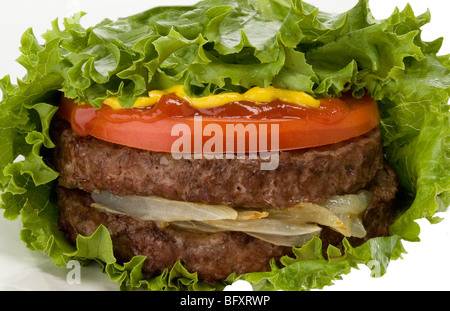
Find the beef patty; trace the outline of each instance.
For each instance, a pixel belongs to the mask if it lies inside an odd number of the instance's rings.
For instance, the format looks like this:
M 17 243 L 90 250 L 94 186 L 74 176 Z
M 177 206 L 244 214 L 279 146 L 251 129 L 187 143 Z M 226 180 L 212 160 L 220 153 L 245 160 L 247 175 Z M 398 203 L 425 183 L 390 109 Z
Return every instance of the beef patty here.
M 81 189 L 91 193 L 97 193 L 104 190 L 116 195 L 154 195 L 175 200 L 244 207 L 263 207 L 274 206 L 280 208 L 291 206 L 304 201 L 317 202 L 339 194 L 352 193 L 366 186 L 383 166 L 383 157 L 380 132 L 377 128 L 364 135 L 335 144 L 316 148 L 280 152 L 278 167 L 274 170 L 260 170 L 261 159 L 209 159 L 174 159 L 171 154 L 135 149 L 99 140 L 90 136 L 84 137 L 77 136 L 65 121 L 57 126 L 55 165 L 62 181 L 66 186 Z
M 65 121 L 55 121 L 53 132 L 55 144 L 54 165 L 60 173 L 62 187 L 58 187 L 59 226 L 73 244 L 78 234 L 90 235 L 101 225 L 105 225 L 111 234 L 115 254 L 119 261 L 127 261 L 137 254 L 147 256 L 142 271 L 150 276 L 172 266 L 179 259 L 189 271 L 198 273 L 199 278 L 210 282 L 227 277 L 232 272 L 241 273 L 270 270 L 269 261 L 291 253 L 291 248 L 272 244 L 240 232 L 221 232 L 209 233 L 188 231 L 170 226 L 160 227 L 156 222 L 137 220 L 125 215 L 112 214 L 91 207 L 92 199 L 90 194 L 105 190 L 117 195 L 156 195 L 171 199 L 246 207 L 259 207 L 274 206 L 280 208 L 291 206 L 303 201 L 317 202 L 339 194 L 353 193 L 361 189 L 366 189 L 374 194 L 362 217 L 367 234 L 364 238 L 348 238 L 355 247 L 371 237 L 386 236 L 395 215 L 394 200 L 397 190 L 397 176 L 393 169 L 384 162 L 379 129 L 375 129 L 359 137 L 328 146 L 292 151 L 280 152 L 279 167 L 272 171 L 260 171 L 261 159 L 251 160 L 208 160 L 204 159 L 176 160 L 169 154 L 135 149 L 106 142 L 90 137 L 78 137 Z M 324 227 L 320 234 L 324 247 L 330 244 L 341 247 L 343 235 Z
M 165 269 L 170 269 L 179 259 L 189 271 L 198 273 L 199 278 L 209 282 L 225 278 L 233 272 L 240 274 L 259 271 L 266 271 L 270 269 L 269 262 L 271 258 L 278 259 L 282 256 L 291 254 L 291 247 L 279 246 L 258 239 L 241 232 L 223 232 L 209 233 L 181 230 L 171 226 L 160 228 L 156 222 L 138 220 L 128 216 L 104 212 L 90 206 L 93 202 L 90 194 L 81 190 L 58 187 L 59 214 L 60 228 L 66 235 L 71 242 L 75 243 L 77 234 L 91 235 L 100 225 L 104 225 L 110 232 L 113 243 L 115 255 L 119 261 L 129 261 L 133 256 L 140 255 L 147 256 L 143 266 L 143 272 L 149 276 L 160 273 Z M 376 176 L 367 189 L 373 193 L 372 199 L 362 217 L 367 234 L 363 239 L 351 238 L 348 240 L 355 246 L 375 236 L 386 236 L 396 212 L 392 206 L 397 187 L 396 173 L 388 166 L 384 167 Z M 324 227 L 320 235 L 325 250 L 329 243 L 339 247 L 343 238 L 341 234 Z

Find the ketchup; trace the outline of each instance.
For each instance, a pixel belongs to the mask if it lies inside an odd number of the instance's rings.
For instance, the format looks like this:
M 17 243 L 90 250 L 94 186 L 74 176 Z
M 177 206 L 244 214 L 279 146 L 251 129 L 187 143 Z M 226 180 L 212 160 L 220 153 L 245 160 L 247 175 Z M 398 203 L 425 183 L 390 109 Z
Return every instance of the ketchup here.
M 137 121 L 151 123 L 167 118 L 187 118 L 195 116 L 204 116 L 222 119 L 240 119 L 260 121 L 269 120 L 300 119 L 313 120 L 325 124 L 333 124 L 338 122 L 345 118 L 348 113 L 358 104 L 351 100 L 347 101 L 345 99 L 329 98 L 321 99 L 320 107 L 316 108 L 283 102 L 278 100 L 267 103 L 256 103 L 248 101 L 234 102 L 215 107 L 196 109 L 188 102 L 174 95 L 165 95 L 154 105 L 149 107 L 145 107 L 121 109 L 114 109 L 105 104 L 99 109 L 95 109 L 89 105 L 76 105 L 73 101 L 63 98 L 62 101 L 64 105 L 69 105 L 70 109 L 64 108 L 59 111 L 65 118 L 71 122 L 73 130 L 80 136 L 86 136 L 90 134 L 90 131 L 97 118 L 102 118 L 107 120 L 112 123 L 119 123 Z
M 298 119 L 314 119 L 323 123 L 332 124 L 341 120 L 345 117 L 350 107 L 345 101 L 338 99 L 329 98 L 322 100 L 318 108 L 308 107 L 284 102 L 277 100 L 269 103 L 237 102 L 230 103 L 222 106 L 202 109 L 199 110 L 200 114 L 218 118 L 234 118 L 254 120 Z

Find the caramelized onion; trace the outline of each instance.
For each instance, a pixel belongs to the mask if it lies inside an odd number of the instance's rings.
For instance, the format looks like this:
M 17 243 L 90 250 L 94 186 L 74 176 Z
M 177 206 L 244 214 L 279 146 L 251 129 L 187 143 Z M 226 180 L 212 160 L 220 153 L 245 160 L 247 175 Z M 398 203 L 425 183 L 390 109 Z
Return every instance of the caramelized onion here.
M 366 236 L 366 231 L 362 223 L 361 216 L 371 200 L 372 194 L 367 191 L 361 191 L 355 194 L 334 196 L 325 201 L 318 204 L 308 203 L 300 203 L 292 207 L 281 209 L 270 208 L 265 210 L 242 209 L 238 210 L 224 205 L 212 205 L 189 202 L 170 200 L 154 196 L 143 197 L 139 196 L 116 196 L 106 192 L 91 195 L 94 201 L 92 207 L 108 212 L 128 215 L 137 219 L 164 222 L 181 229 L 202 232 L 240 231 L 277 245 L 299 246 L 305 243 L 314 235 L 318 235 L 322 229 L 318 225 L 329 227 L 347 237 L 353 236 L 360 238 Z

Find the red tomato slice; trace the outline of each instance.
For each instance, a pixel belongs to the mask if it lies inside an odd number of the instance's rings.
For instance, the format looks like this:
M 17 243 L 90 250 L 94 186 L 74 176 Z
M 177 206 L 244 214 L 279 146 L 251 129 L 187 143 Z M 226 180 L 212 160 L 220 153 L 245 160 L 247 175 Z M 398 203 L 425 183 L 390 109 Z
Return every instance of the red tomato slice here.
M 115 110 L 106 105 L 97 110 L 88 105 L 77 105 L 71 100 L 63 98 L 60 105 L 60 114 L 71 123 L 73 130 L 80 136 L 90 135 L 99 139 L 126 146 L 160 152 L 207 153 L 211 152 L 228 153 L 254 152 L 300 149 L 331 144 L 362 135 L 377 126 L 381 120 L 376 101 L 367 96 L 357 100 L 347 95 L 340 99 L 332 98 L 322 99 L 320 108 L 306 108 L 302 106 L 277 101 L 265 104 L 258 104 L 247 102 L 230 103 L 219 107 L 197 110 L 179 98 L 172 96 L 164 96 L 155 106 L 147 108 L 132 108 Z

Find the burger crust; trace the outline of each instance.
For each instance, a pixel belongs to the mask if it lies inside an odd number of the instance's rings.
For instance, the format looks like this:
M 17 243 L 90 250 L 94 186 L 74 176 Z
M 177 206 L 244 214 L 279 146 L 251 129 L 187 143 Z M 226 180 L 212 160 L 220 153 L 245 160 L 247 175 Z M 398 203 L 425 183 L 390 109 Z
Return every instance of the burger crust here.
M 143 255 L 147 257 L 143 266 L 143 272 L 150 276 L 161 273 L 165 269 L 169 269 L 180 259 L 188 271 L 198 273 L 199 278 L 209 282 L 225 278 L 233 272 L 240 274 L 255 271 L 265 271 L 269 269 L 269 259 L 278 258 L 290 252 L 290 248 L 277 246 L 252 237 L 242 232 L 229 232 L 207 233 L 182 230 L 169 226 L 163 228 L 154 221 L 141 221 L 128 216 L 103 212 L 91 207 L 93 201 L 89 193 L 76 189 L 67 189 L 60 186 L 57 190 L 59 205 L 59 227 L 74 244 L 78 234 L 87 236 L 93 234 L 100 224 L 106 226 L 111 236 L 116 257 L 120 262 L 128 261 L 136 255 Z
M 93 208 L 91 193 L 108 191 L 116 195 L 156 195 L 169 199 L 244 207 L 288 207 L 304 201 L 317 202 L 335 195 L 353 193 L 364 188 L 372 192 L 372 199 L 362 216 L 367 235 L 363 239 L 349 238 L 350 243 L 356 246 L 373 237 L 388 235 L 390 226 L 395 216 L 394 200 L 397 190 L 397 177 L 395 172 L 383 159 L 380 130 L 376 128 L 366 134 L 335 144 L 314 148 L 281 152 L 279 156 L 279 167 L 271 172 L 259 169 L 262 159 L 226 160 L 187 159 L 175 160 L 169 154 L 136 149 L 99 140 L 90 136 L 80 137 L 72 131 L 68 122 L 57 118 L 53 124 L 53 139 L 56 143 L 53 164 L 60 175 L 60 185 L 57 189 L 59 212 L 59 228 L 73 244 L 78 235 L 90 236 L 101 225 L 105 226 L 111 234 L 115 256 L 120 262 L 125 262 L 137 255 L 146 256 L 142 271 L 149 277 L 171 268 L 178 260 L 191 272 L 197 272 L 200 279 L 211 282 L 225 278 L 233 272 L 239 274 L 270 270 L 269 262 L 273 257 L 277 263 L 280 257 L 291 254 L 292 248 L 272 244 L 240 232 L 222 232 L 210 233 L 179 229 L 170 225 L 163 226 L 159 223 L 135 219 L 129 216 L 109 213 Z M 342 248 L 343 235 L 326 227 L 320 232 L 325 256 L 329 244 Z
M 105 226 L 111 234 L 115 255 L 119 261 L 125 262 L 137 255 L 143 255 L 147 257 L 142 268 L 147 277 L 160 273 L 165 269 L 170 269 L 179 259 L 189 272 L 197 272 L 200 279 L 211 282 L 225 278 L 233 272 L 239 274 L 270 270 L 269 261 L 273 258 L 277 261 L 282 255 L 291 255 L 291 248 L 272 244 L 258 239 L 241 232 L 224 232 L 210 233 L 182 230 L 169 226 L 162 227 L 155 222 L 138 220 L 128 216 L 104 212 L 92 207 L 93 201 L 90 194 L 82 190 L 58 187 L 57 191 L 59 207 L 59 227 L 71 242 L 75 243 L 77 235 L 89 236 L 101 225 Z M 397 181 L 395 172 L 386 164 L 366 189 L 373 193 L 372 199 L 363 215 L 363 222 L 368 233 L 363 239 L 350 238 L 350 243 L 356 246 L 368 239 L 377 236 L 385 236 L 395 216 L 393 202 L 397 189 Z M 320 236 L 325 250 L 329 243 L 341 248 L 342 235 L 328 228 L 323 228 Z
M 244 207 L 288 207 L 304 201 L 315 202 L 327 199 L 331 196 L 354 192 L 366 186 L 383 166 L 383 156 L 380 131 L 377 127 L 366 134 L 335 144 L 314 148 L 280 152 L 278 167 L 274 170 L 261 170 L 262 159 L 200 159 L 174 159 L 170 153 L 155 152 L 127 147 L 104 141 L 89 136 L 81 137 L 74 133 L 67 122 L 60 120 L 56 126 L 55 141 L 57 145 L 54 164 L 63 184 L 71 188 L 78 188 L 90 193 L 97 193 L 104 190 L 116 195 L 136 195 L 143 196 L 154 195 L 175 200 Z

